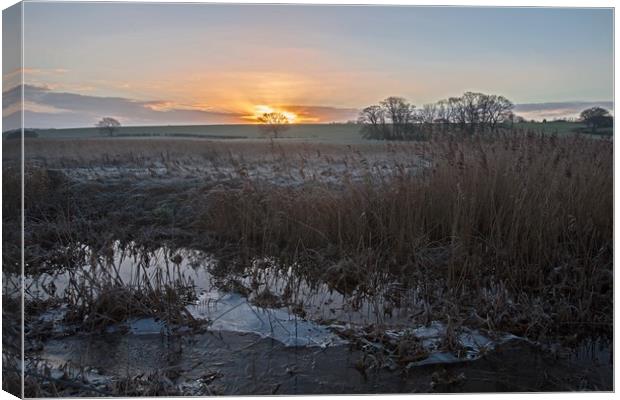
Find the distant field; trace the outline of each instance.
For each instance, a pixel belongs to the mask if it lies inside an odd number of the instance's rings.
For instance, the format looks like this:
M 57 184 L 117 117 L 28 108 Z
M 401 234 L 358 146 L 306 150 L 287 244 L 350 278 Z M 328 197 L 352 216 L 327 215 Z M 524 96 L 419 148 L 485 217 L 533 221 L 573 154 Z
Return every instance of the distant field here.
M 537 122 L 523 122 L 515 125 L 524 129 L 531 129 L 541 131 L 548 133 L 566 134 L 577 133 L 575 132 L 589 133 L 589 128 L 585 124 L 576 122 L 549 122 L 545 123 Z M 613 128 L 601 128 L 597 130 L 597 135 L 613 135 Z
M 241 125 L 227 125 L 163 126 L 136 126 L 120 128 L 115 136 L 202 136 L 222 139 L 223 138 L 240 139 L 265 137 L 261 132 L 258 125 L 245 124 Z M 352 124 L 294 124 L 283 135 L 282 137 L 300 139 L 312 139 L 322 141 L 349 142 L 356 142 L 361 140 L 359 133 L 359 126 Z M 54 129 L 44 129 L 36 130 L 39 136 L 43 138 L 77 138 L 106 136 L 98 129 L 92 128 Z
M 118 137 L 179 137 L 221 139 L 256 139 L 265 138 L 258 125 L 250 124 L 240 124 L 238 125 L 195 125 L 163 126 L 140 126 L 122 127 L 114 134 Z M 293 124 L 281 137 L 288 139 L 301 139 L 305 141 L 317 141 L 349 144 L 354 143 L 366 142 L 359 133 L 360 126 L 355 124 Z M 514 125 L 519 128 L 552 134 L 556 133 L 560 135 L 572 134 L 578 132 L 589 133 L 589 129 L 583 124 L 575 122 L 525 122 Z M 35 129 L 39 138 L 90 138 L 108 136 L 95 127 L 87 127 L 83 128 L 57 129 Z M 613 135 L 613 128 L 598 129 L 597 135 L 608 136 Z

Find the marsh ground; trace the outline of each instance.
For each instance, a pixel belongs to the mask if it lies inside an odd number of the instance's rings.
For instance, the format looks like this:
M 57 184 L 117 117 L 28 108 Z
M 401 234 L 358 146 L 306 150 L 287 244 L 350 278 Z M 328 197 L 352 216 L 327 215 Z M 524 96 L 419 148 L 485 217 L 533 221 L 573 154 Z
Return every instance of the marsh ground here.
M 27 394 L 31 396 L 115 394 L 130 395 L 369 393 L 448 391 L 611 390 L 612 264 L 612 142 L 576 136 L 564 137 L 521 131 L 483 135 L 438 134 L 429 141 L 410 143 L 342 143 L 297 140 L 165 138 L 26 139 L 25 193 Z M 19 208 L 19 180 L 11 150 L 19 142 L 4 141 L 4 266 L 17 266 L 19 254 L 6 244 L 19 240 L 19 222 L 10 210 Z M 5 289 L 17 271 L 5 267 Z

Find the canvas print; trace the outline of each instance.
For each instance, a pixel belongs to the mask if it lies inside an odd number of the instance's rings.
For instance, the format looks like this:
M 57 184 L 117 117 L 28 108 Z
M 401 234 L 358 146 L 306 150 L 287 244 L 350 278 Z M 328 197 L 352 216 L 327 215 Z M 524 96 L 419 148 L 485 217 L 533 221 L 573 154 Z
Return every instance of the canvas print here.
M 18 397 L 183 396 L 613 391 L 613 64 L 613 8 L 442 7 L 382 5 L 240 4 L 25 1 L 3 10 L 2 227 L 2 389 Z

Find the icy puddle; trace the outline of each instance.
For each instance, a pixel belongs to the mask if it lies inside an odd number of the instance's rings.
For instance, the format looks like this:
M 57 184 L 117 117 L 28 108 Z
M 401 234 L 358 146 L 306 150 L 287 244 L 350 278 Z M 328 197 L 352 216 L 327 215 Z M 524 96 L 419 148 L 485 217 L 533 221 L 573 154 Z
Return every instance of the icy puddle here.
M 426 325 L 415 324 L 411 318 L 425 305 L 416 295 L 415 288 L 405 289 L 395 285 L 386 285 L 370 297 L 354 291 L 344 294 L 322 282 L 309 282 L 300 277 L 295 266 L 286 269 L 278 268 L 271 259 L 256 260 L 248 269 L 228 268 L 209 255 L 198 251 L 161 249 L 146 251 L 116 244 L 95 254 L 87 246 L 81 249 L 84 262 L 53 274 L 47 273 L 27 280 L 26 298 L 55 301 L 27 323 L 26 353 L 32 369 L 47 365 L 53 379 L 75 378 L 100 395 L 120 380 L 130 378 L 142 385 L 145 379 L 170 388 L 184 395 L 248 394 L 387 393 L 419 391 L 484 391 L 557 390 L 611 387 L 611 353 L 604 352 L 594 360 L 558 359 L 536 345 L 510 335 L 492 335 L 465 327 L 454 330 L 438 320 Z M 87 331 L 77 323 L 66 323 L 71 311 L 66 300 L 81 293 L 96 293 L 101 282 L 136 288 L 158 284 L 191 289 L 193 295 L 183 308 L 193 320 L 205 322 L 198 331 L 183 324 L 168 324 L 161 319 L 136 315 L 95 332 Z M 555 376 L 553 384 L 540 381 L 540 370 Z M 448 371 L 446 376 L 433 374 L 437 368 Z M 446 337 L 450 337 L 450 351 L 446 347 Z M 397 308 L 390 299 L 400 300 Z
M 237 293 L 225 293 L 216 291 L 202 293 L 196 304 L 190 304 L 186 308 L 194 318 L 208 321 L 208 330 L 215 332 L 234 332 L 255 334 L 262 338 L 271 338 L 286 346 L 325 347 L 348 343 L 332 332 L 328 327 L 302 319 L 292 314 L 285 308 L 273 309 L 263 308 L 250 304 L 247 298 Z M 169 328 L 164 321 L 154 318 L 134 318 L 123 324 L 110 327 L 106 332 L 110 333 L 126 331 L 131 334 L 138 335 L 168 334 Z M 184 332 L 183 327 L 173 327 L 175 332 Z
M 280 342 L 287 346 L 328 346 L 346 343 L 327 327 L 295 315 L 287 307 L 267 308 L 252 304 L 248 298 L 238 293 L 221 291 L 217 281 L 209 272 L 209 268 L 216 262 L 211 256 L 195 251 L 176 252 L 171 258 L 163 248 L 147 253 L 132 251 L 122 251 L 117 244 L 113 260 L 98 261 L 70 271 L 66 271 L 55 275 L 44 274 L 35 279 L 29 279 L 27 286 L 29 294 L 40 299 L 49 298 L 51 294 L 72 296 L 74 285 L 87 285 L 91 282 L 99 280 L 110 280 L 132 286 L 160 280 L 179 283 L 193 286 L 198 300 L 193 304 L 186 305 L 186 309 L 194 318 L 207 321 L 209 331 L 226 331 L 255 334 L 264 338 L 271 338 Z M 105 329 L 107 333 L 125 332 L 136 335 L 165 334 L 172 328 L 175 332 L 183 331 L 183 327 L 168 327 L 164 321 L 153 318 L 141 318 L 137 317 L 119 324 L 112 325 Z M 68 309 L 67 305 L 45 311 L 39 318 L 38 323 L 50 323 L 53 327 L 52 332 L 59 334 L 69 327 L 62 324 Z M 87 258 L 93 259 L 92 254 L 87 254 Z M 91 251 L 85 248 L 86 254 Z
M 274 339 L 288 346 L 325 346 L 342 344 L 346 343 L 326 327 L 313 322 L 302 319 L 291 313 L 287 308 L 269 309 L 251 305 L 245 297 L 236 293 L 211 292 L 201 293 L 197 304 L 186 307 L 195 318 L 205 319 L 209 321 L 209 329 L 213 330 L 254 333 L 260 336 Z
M 416 337 L 427 356 L 409 365 L 412 366 L 473 360 L 501 343 L 518 338 L 507 335 L 490 338 L 477 331 L 461 328 L 455 339 L 461 353 L 457 354 L 443 350 L 442 343 L 447 334 L 446 325 L 440 322 L 434 322 L 427 326 L 411 325 L 410 316 L 424 306 L 417 297 L 414 289 L 403 289 L 393 285 L 386 285 L 380 293 L 371 298 L 355 292 L 343 294 L 323 283 L 309 283 L 295 273 L 294 266 L 287 269 L 277 268 L 272 259 L 257 259 L 249 269 L 231 276 L 222 276 L 222 268 L 211 255 L 192 250 L 171 250 L 163 248 L 147 251 L 115 243 L 110 247 L 95 253 L 86 247 L 81 248 L 85 263 L 54 275 L 43 274 L 28 281 L 28 294 L 43 300 L 53 294 L 62 298 L 76 296 L 76 288 L 92 286 L 97 282 L 111 282 L 131 287 L 160 284 L 191 288 L 197 298 L 184 307 L 194 319 L 205 321 L 208 330 L 214 332 L 237 332 L 275 340 L 285 346 L 298 347 L 331 347 L 349 343 L 353 332 L 354 339 L 370 350 L 382 350 L 385 344 L 364 338 L 362 331 L 369 326 L 386 326 L 385 339 L 395 345 L 404 337 Z M 105 328 L 105 333 L 126 333 L 134 335 L 165 335 L 190 332 L 189 328 L 182 326 L 169 326 L 162 320 L 137 316 Z M 49 332 L 58 335 L 80 332 L 79 327 L 66 325 L 63 321 L 69 307 L 64 305 L 48 310 L 41 315 L 37 323 L 50 325 Z M 398 308 L 393 307 L 388 299 L 399 295 L 402 299 Z M 262 305 L 265 297 L 272 302 L 267 306 Z

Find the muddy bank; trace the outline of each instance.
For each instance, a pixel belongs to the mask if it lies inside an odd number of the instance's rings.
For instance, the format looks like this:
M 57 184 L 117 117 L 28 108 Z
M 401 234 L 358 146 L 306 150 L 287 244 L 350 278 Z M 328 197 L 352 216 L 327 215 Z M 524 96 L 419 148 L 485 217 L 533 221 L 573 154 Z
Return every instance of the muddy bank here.
M 221 268 L 213 255 L 194 250 L 144 249 L 123 246 L 117 242 L 111 246 L 112 253 L 102 260 L 86 246 L 82 247 L 84 261 L 79 268 L 37 274 L 26 279 L 30 300 L 47 302 L 46 307 L 30 313 L 27 323 L 28 372 L 35 374 L 40 396 L 55 393 L 65 396 L 114 395 L 215 395 L 377 393 L 612 390 L 612 360 L 610 343 L 603 340 L 576 343 L 572 349 L 555 342 L 543 344 L 500 332 L 479 331 L 463 327 L 452 328 L 439 320 L 420 326 L 406 317 L 412 311 L 404 304 L 388 319 L 375 306 L 377 300 L 367 296 L 358 299 L 358 306 L 351 308 L 351 294 L 341 294 L 325 285 L 311 285 L 291 272 L 264 265 L 274 260 L 257 259 L 250 269 L 217 275 Z M 79 304 L 65 304 L 73 288 L 90 282 L 92 291 L 102 290 L 96 283 L 114 279 L 129 287 L 153 285 L 163 276 L 165 282 L 186 282 L 196 294 L 184 307 L 192 317 L 205 323 L 192 326 L 140 314 L 104 325 L 95 333 L 86 322 L 93 314 L 85 314 L 83 325 L 67 317 Z M 298 288 L 288 305 L 283 303 L 282 294 L 292 281 Z M 264 294 L 269 287 L 271 298 Z M 306 308 L 294 306 L 301 302 Z
M 479 360 L 452 364 L 423 366 L 394 371 L 383 368 L 365 368 L 368 356 L 363 352 L 345 345 L 324 348 L 290 347 L 272 339 L 262 339 L 252 334 L 221 332 L 170 338 L 154 335 L 111 335 L 86 338 L 72 337 L 49 341 L 43 350 L 44 358 L 57 365 L 65 365 L 68 371 L 87 371 L 84 384 L 105 391 L 124 379 L 140 381 L 151 376 L 153 381 L 162 382 L 168 392 L 189 395 L 325 394 L 368 393 L 466 392 L 612 390 L 612 376 L 609 360 L 598 363 L 571 362 L 569 358 L 551 355 L 526 342 L 514 342 L 503 345 Z

